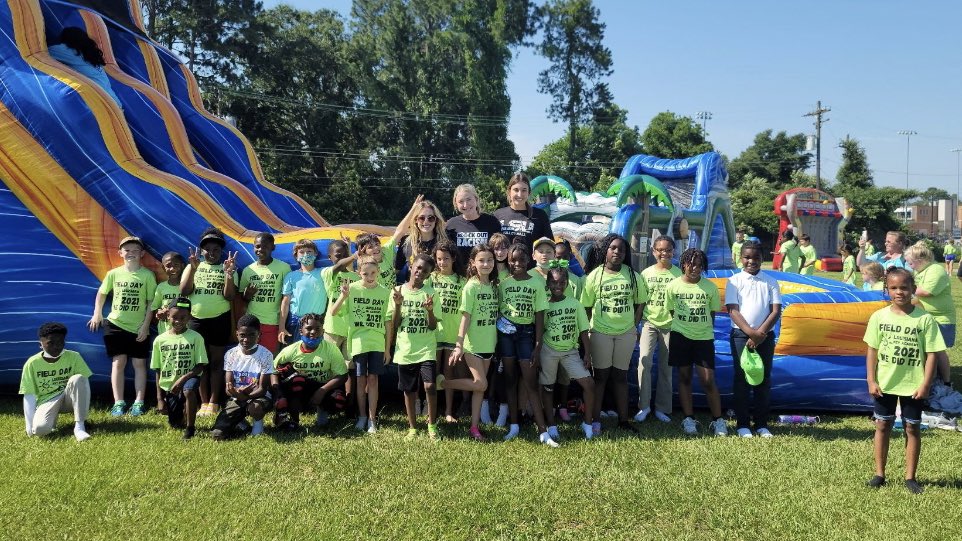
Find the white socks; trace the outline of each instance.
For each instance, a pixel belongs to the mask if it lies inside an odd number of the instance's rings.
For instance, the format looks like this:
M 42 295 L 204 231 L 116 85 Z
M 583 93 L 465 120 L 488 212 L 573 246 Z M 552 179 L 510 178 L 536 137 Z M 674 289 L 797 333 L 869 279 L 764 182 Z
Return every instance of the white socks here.
M 513 439 L 519 435 L 520 429 L 519 424 L 511 424 L 508 433 L 504 437 L 504 441 L 509 441 Z
M 507 423 L 508 412 L 508 408 L 507 404 L 502 403 L 499 407 L 499 413 L 495 425 L 499 427 L 504 427 Z
M 582 423 L 581 426 L 587 440 L 592 438 L 594 434 L 592 425 L 586 423 Z
M 482 403 L 480 415 L 480 420 L 482 424 L 492 424 L 492 420 L 490 414 L 490 406 L 488 400 L 483 400 Z

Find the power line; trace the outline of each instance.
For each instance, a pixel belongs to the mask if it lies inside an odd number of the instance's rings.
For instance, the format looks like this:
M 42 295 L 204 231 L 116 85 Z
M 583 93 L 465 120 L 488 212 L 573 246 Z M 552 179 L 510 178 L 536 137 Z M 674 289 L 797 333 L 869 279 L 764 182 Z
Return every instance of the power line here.
M 816 134 L 816 188 L 821 189 L 820 165 L 821 161 L 821 154 L 820 150 L 821 146 L 821 129 L 823 122 L 828 122 L 827 118 L 823 120 L 822 115 L 832 110 L 829 107 L 823 108 L 819 99 L 817 103 L 816 109 L 802 116 L 813 116 L 817 119 L 815 120 Z

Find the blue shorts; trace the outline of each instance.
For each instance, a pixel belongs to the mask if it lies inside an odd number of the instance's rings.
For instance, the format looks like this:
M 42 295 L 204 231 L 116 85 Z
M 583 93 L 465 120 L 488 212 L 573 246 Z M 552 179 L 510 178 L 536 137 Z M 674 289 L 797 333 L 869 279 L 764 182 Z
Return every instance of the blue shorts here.
M 515 324 L 516 330 L 514 334 L 505 334 L 498 330 L 498 341 L 499 353 L 502 358 L 506 357 L 521 360 L 531 360 L 533 353 L 535 337 L 535 328 L 533 324 Z
M 954 261 L 956 258 L 955 254 L 950 254 L 944 256 L 945 261 Z
M 380 375 L 384 373 L 384 353 L 379 351 L 372 351 L 359 354 L 353 356 L 352 360 L 355 365 L 355 376 L 376 375 Z
M 939 324 L 940 331 L 944 342 L 947 348 L 953 347 L 955 342 L 955 337 L 956 333 L 955 328 L 955 324 Z
M 911 397 L 901 396 L 883 393 L 882 397 L 874 397 L 874 419 L 889 422 L 894 421 L 896 414 L 896 408 L 899 403 L 901 406 L 901 415 L 904 423 L 918 425 L 921 423 L 921 418 L 923 407 L 923 400 L 915 399 Z

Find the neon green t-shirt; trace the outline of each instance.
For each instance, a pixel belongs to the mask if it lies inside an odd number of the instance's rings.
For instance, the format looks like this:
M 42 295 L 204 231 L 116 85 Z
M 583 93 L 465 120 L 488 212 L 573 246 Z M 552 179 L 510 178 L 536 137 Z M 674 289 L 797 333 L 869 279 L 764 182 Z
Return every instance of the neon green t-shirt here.
M 911 396 L 921 385 L 924 380 L 925 362 L 927 354 L 946 350 L 936 322 L 932 316 L 920 309 L 914 309 L 911 314 L 903 315 L 894 313 L 888 306 L 873 313 L 869 320 L 864 336 L 865 343 L 878 351 L 877 380 L 883 393 L 901 396 Z
M 500 314 L 514 323 L 526 325 L 534 323 L 536 313 L 544 310 L 547 304 L 546 285 L 543 279 L 538 276 L 530 275 L 526 280 L 518 280 L 511 276 L 499 283 L 500 295 Z
M 956 311 L 951 292 L 951 281 L 943 266 L 939 264 L 932 263 L 920 271 L 915 273 L 915 279 L 917 287 L 930 293 L 930 296 L 917 296 L 919 303 L 924 310 L 933 316 L 936 322 L 940 324 L 956 324 Z
M 396 269 L 394 268 L 395 252 L 396 243 L 390 238 L 388 242 L 382 245 L 382 259 L 378 264 L 378 283 L 389 289 L 394 288 L 397 284 L 397 278 Z
M 876 249 L 872 243 L 871 242 L 867 242 L 864 247 L 864 252 L 866 256 L 873 255 L 876 253 Z
M 668 269 L 662 269 L 657 264 L 647 267 L 641 274 L 646 286 L 648 294 L 643 314 L 643 319 L 658 329 L 665 330 L 670 328 L 672 321 L 672 316 L 666 305 L 666 289 L 668 284 L 676 278 L 682 275 L 682 270 L 673 265 Z
M 714 339 L 712 313 L 720 310 L 721 306 L 720 297 L 718 289 L 710 280 L 703 278 L 694 284 L 689 284 L 681 278 L 677 278 L 668 284 L 666 292 L 666 307 L 673 312 L 671 331 L 678 332 L 692 340 L 710 340 Z
M 497 292 L 491 284 L 482 284 L 476 277 L 468 280 L 462 291 L 461 303 L 459 308 L 462 313 L 468 313 L 470 317 L 470 322 L 464 339 L 463 346 L 464 351 L 476 355 L 488 355 L 495 351 L 497 336 L 496 321 L 498 314 L 499 304 Z
M 99 289 L 100 294 L 107 295 L 112 292 L 111 310 L 106 319 L 123 330 L 137 334 L 144 321 L 154 296 L 157 285 L 154 273 L 143 267 L 133 272 L 129 271 L 122 266 L 109 270 Z
M 855 285 L 855 279 L 856 261 L 854 255 L 848 255 L 843 261 L 843 277 L 848 276 L 848 278 L 845 283 L 852 285 Z
M 807 265 L 817 259 L 817 253 L 814 247 L 810 244 L 807 246 L 800 246 L 799 250 L 801 254 L 805 259 L 806 267 L 800 270 L 802 275 L 813 275 L 815 268 L 815 264 Z
M 383 352 L 385 347 L 385 325 L 391 289 L 378 284 L 371 288 L 365 287 L 361 281 L 350 284 L 347 298 L 339 311 L 347 314 L 349 325 L 348 335 L 350 342 L 349 351 L 352 356 L 370 352 Z
M 24 395 L 31 394 L 36 395 L 38 405 L 49 401 L 64 392 L 68 380 L 75 374 L 79 374 L 89 378 L 93 373 L 78 352 L 65 349 L 55 362 L 49 362 L 43 358 L 43 351 L 30 356 L 23 367 L 19 390 L 19 394 Z
M 441 312 L 439 300 L 435 292 L 431 287 L 425 286 L 417 290 L 412 289 L 408 284 L 401 285 L 402 303 L 400 309 L 400 318 L 395 323 L 397 335 L 393 360 L 396 364 L 404 365 L 436 360 L 437 340 L 436 330 L 431 330 L 428 326 L 428 318 L 427 311 L 422 305 L 429 297 L 434 296 L 433 313 L 437 322 L 440 318 Z M 388 312 L 390 317 L 395 313 L 396 305 L 392 294 L 389 305 Z
M 349 284 L 360 279 L 360 277 L 357 273 L 349 271 L 342 271 L 335 276 L 333 273 L 333 267 L 327 267 L 321 270 L 321 276 L 327 293 L 328 305 L 323 326 L 324 333 L 345 337 L 348 335 L 349 323 L 348 312 L 344 310 L 340 311 L 337 316 L 332 315 L 332 311 L 333 307 L 340 295 L 340 288 L 343 283 Z
M 785 272 L 798 273 L 800 264 L 799 260 L 801 253 L 797 241 L 793 239 L 782 243 L 779 249 L 779 253 L 783 255 L 782 271 Z
M 626 333 L 635 326 L 635 305 L 643 303 L 648 295 L 646 285 L 639 275 L 627 265 L 622 265 L 620 272 L 616 273 L 605 272 L 604 267 L 595 268 L 585 279 L 581 299 L 583 306 L 592 309 L 590 325 L 592 330 L 610 335 L 618 335 Z
M 436 333 L 438 343 L 454 344 L 457 340 L 461 316 L 460 304 L 462 290 L 466 282 L 465 278 L 456 274 L 444 275 L 434 272 L 425 283 L 425 287 L 431 287 L 435 292 L 435 307 L 440 307 L 440 315 L 438 319 Z
M 731 252 L 733 260 L 738 269 L 744 268 L 740 256 L 741 248 L 745 242 L 736 242 L 732 244 Z
M 226 280 L 224 271 L 223 264 L 211 265 L 205 261 L 201 261 L 194 275 L 194 289 L 190 297 L 192 305 L 191 313 L 194 318 L 201 319 L 210 319 L 230 311 L 230 303 L 223 295 Z M 237 284 L 237 272 L 233 276 L 234 283 Z
M 953 244 L 946 244 L 943 248 L 943 255 L 959 255 L 959 249 Z
M 290 264 L 274 258 L 269 265 L 263 265 L 258 262 L 254 262 L 243 270 L 240 279 L 239 290 L 242 294 L 250 284 L 255 284 L 258 289 L 247 305 L 247 311 L 258 318 L 261 324 L 268 325 L 274 325 L 278 324 L 284 277 L 291 271 Z
M 154 340 L 151 358 L 150 368 L 158 371 L 158 386 L 167 392 L 178 379 L 193 370 L 195 366 L 208 364 L 204 338 L 194 330 L 188 329 L 181 334 L 176 334 L 170 330 L 160 335 Z
M 347 374 L 347 364 L 340 351 L 333 343 L 322 340 L 316 350 L 306 353 L 302 348 L 302 342 L 298 341 L 291 344 L 282 349 L 274 359 L 274 368 L 290 363 L 297 372 L 304 376 L 320 382 L 326 382 L 337 376 Z
M 545 325 L 543 338 L 544 344 L 559 352 L 565 352 L 577 349 L 581 331 L 588 330 L 588 320 L 586 312 L 581 303 L 574 299 L 566 296 L 562 301 L 553 302 L 549 301 L 545 314 Z
M 180 288 L 179 284 L 173 285 L 166 281 L 157 285 L 151 309 L 156 311 L 167 306 L 173 300 L 180 296 Z M 167 331 L 168 325 L 166 321 L 157 321 L 158 334 L 161 334 Z
M 574 299 L 580 299 L 583 283 L 583 278 L 576 275 L 569 270 L 568 273 L 568 284 L 565 291 L 565 296 Z M 541 278 L 545 283 L 546 298 L 550 298 L 551 294 L 547 286 L 547 273 L 541 274 L 537 268 L 529 270 L 529 275 Z

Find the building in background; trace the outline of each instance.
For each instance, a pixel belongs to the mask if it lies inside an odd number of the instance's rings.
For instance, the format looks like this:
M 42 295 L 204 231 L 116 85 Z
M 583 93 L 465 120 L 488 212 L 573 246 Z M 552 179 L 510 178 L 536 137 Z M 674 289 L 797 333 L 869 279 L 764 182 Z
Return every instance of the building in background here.
M 897 217 L 906 222 L 909 230 L 927 237 L 940 239 L 950 237 L 957 239 L 962 235 L 959 225 L 962 221 L 962 211 L 955 196 L 950 199 L 946 199 L 930 202 L 919 202 L 911 204 L 906 207 L 898 207 L 895 211 Z

